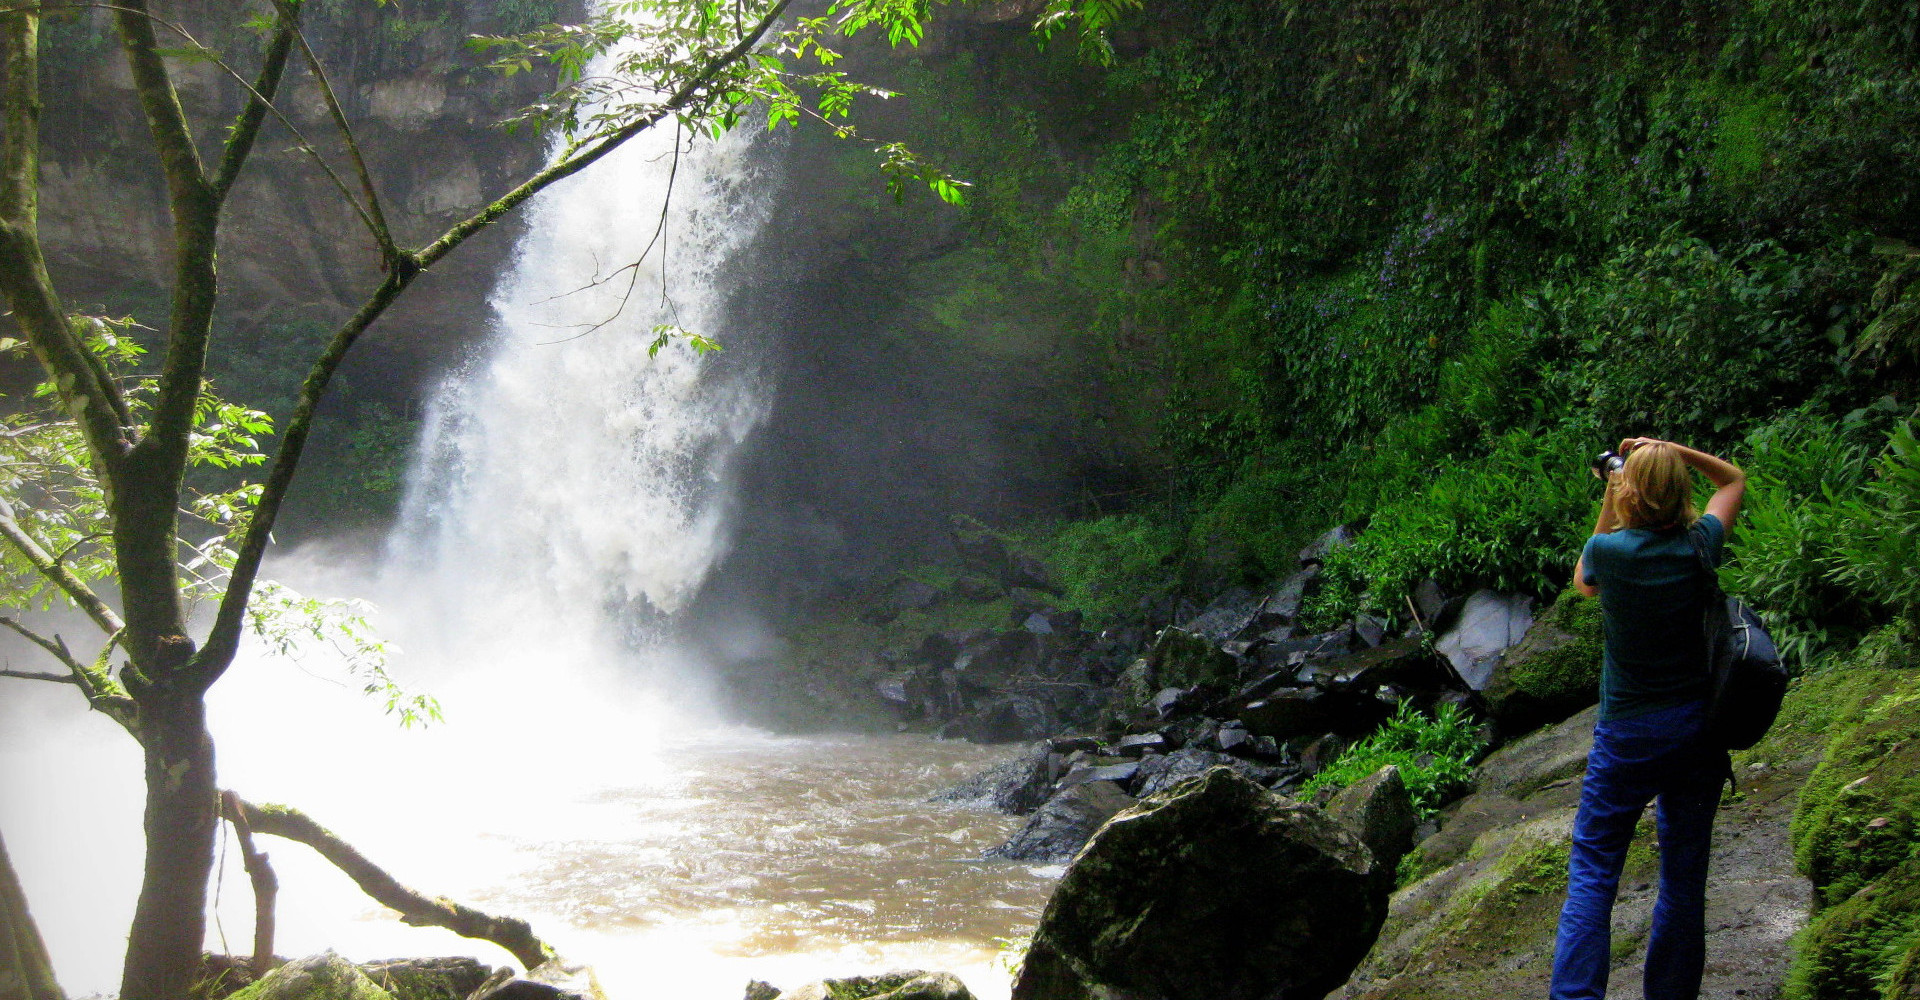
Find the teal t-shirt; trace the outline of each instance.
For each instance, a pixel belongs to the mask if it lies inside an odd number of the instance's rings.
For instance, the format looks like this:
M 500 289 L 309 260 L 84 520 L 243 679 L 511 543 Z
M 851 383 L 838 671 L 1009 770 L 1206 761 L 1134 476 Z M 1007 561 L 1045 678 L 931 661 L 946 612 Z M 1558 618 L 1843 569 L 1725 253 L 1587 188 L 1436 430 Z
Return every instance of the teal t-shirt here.
M 1703 570 L 1686 534 L 1689 530 L 1703 538 L 1708 557 L 1717 567 L 1724 555 L 1725 529 L 1717 517 L 1708 513 L 1686 531 L 1630 528 L 1590 537 L 1583 552 L 1585 583 L 1599 586 L 1604 625 L 1604 658 L 1600 697 L 1600 717 L 1604 720 L 1627 718 L 1706 697 L 1709 688 L 1703 627 Z

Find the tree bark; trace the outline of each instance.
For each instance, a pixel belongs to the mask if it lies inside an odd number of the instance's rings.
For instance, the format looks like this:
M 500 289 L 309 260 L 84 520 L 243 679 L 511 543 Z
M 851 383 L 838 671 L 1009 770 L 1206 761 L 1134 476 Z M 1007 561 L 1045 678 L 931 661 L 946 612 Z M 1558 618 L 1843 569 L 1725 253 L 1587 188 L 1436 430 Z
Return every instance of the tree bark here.
M 143 828 L 147 847 L 142 884 L 128 942 L 120 994 L 122 1000 L 179 1000 L 200 977 L 207 887 L 213 865 L 218 809 L 214 748 L 206 726 L 204 707 L 199 690 L 151 689 L 138 696 L 141 708 L 146 794 Z
M 272 969 L 276 923 L 277 877 L 266 854 L 258 850 L 253 839 L 251 825 L 247 819 L 242 800 L 231 790 L 222 794 L 222 812 L 234 826 L 244 865 L 254 894 L 255 908 L 254 950 L 250 963 L 250 970 L 256 979 L 264 976 Z
M 0 1000 L 64 1000 L 64 996 L 54 977 L 49 956 L 27 907 L 27 901 L 5 849 L 4 841 L 0 841 Z

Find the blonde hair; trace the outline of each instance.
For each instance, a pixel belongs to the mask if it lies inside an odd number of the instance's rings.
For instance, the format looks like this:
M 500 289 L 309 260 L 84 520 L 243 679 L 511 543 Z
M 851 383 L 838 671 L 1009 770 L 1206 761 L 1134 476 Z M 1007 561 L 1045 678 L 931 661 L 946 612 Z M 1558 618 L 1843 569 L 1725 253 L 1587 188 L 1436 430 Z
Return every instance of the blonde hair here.
M 1622 527 L 1657 529 L 1690 526 L 1698 517 L 1693 504 L 1693 485 L 1691 471 L 1678 450 L 1664 441 L 1637 446 L 1626 457 L 1624 466 L 1617 476 L 1615 487 L 1615 513 Z

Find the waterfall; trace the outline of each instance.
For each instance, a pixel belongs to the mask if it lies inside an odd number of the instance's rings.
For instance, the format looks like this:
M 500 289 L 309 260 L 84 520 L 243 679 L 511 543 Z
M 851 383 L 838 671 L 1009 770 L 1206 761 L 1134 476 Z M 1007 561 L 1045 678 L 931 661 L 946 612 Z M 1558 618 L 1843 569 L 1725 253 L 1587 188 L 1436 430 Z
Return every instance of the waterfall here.
M 435 626 L 445 651 L 484 650 L 486 656 L 567 649 L 589 657 L 619 656 L 637 625 L 678 611 L 724 551 L 727 459 L 763 413 L 745 373 L 676 341 L 653 354 L 656 327 L 670 325 L 727 342 L 735 332 L 724 328 L 727 265 L 766 220 L 766 179 L 746 130 L 675 152 L 682 136 L 669 124 L 643 134 L 576 177 L 561 182 L 534 199 L 511 267 L 491 297 L 495 325 L 479 356 L 445 383 L 430 404 L 397 526 L 389 544 L 390 570 L 405 579 L 406 618 Z

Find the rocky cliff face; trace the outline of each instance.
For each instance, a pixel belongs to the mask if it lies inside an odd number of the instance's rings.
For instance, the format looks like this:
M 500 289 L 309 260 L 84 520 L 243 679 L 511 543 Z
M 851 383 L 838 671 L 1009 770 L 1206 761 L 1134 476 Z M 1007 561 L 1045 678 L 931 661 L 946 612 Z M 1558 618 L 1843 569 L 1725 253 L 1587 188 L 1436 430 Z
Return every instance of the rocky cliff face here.
M 401 10 L 397 6 L 309 4 L 308 27 L 369 161 L 389 222 L 402 242 L 424 242 L 500 193 L 543 160 L 545 143 L 532 129 L 511 133 L 498 124 L 551 82 L 540 73 L 503 77 L 486 70 L 463 43 L 467 35 L 518 28 L 501 13 L 518 7 L 486 0 L 433 0 Z M 119 308 L 156 297 L 168 282 L 169 226 L 164 193 L 129 75 L 104 11 L 49 25 L 43 55 L 44 124 L 41 220 L 49 258 L 64 293 L 75 306 Z M 243 341 L 271 318 L 332 324 L 351 311 L 380 278 L 372 242 L 348 203 L 284 124 L 270 123 L 228 210 L 220 256 L 224 323 Z M 424 278 L 366 341 L 358 367 L 410 388 L 427 368 L 453 356 L 485 326 L 485 297 L 512 243 L 512 221 L 470 243 Z M 179 59 L 173 67 L 189 116 L 200 126 L 203 155 L 210 154 L 246 93 L 231 76 L 210 62 Z M 208 0 L 179 0 L 160 9 L 246 74 L 256 65 L 258 41 L 238 23 L 238 9 Z M 296 129 L 347 178 L 351 172 L 313 76 L 301 68 L 290 72 L 279 106 Z

